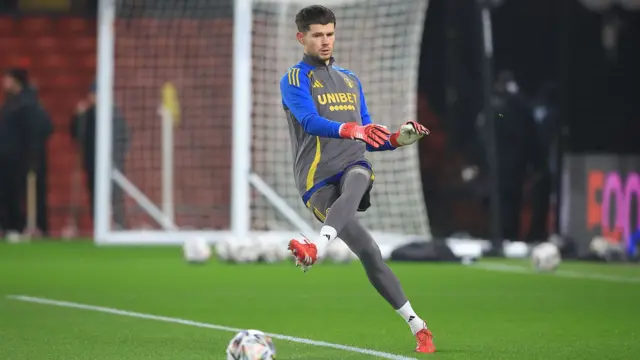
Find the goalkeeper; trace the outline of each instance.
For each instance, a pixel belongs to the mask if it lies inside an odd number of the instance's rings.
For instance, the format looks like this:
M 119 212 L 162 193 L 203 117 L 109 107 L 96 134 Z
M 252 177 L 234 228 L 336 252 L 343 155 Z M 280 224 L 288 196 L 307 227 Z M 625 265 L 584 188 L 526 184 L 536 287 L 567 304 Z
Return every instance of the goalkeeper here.
M 391 134 L 386 127 L 372 123 L 367 108 L 361 83 L 354 74 L 333 64 L 332 50 L 334 45 L 336 20 L 332 11 L 322 6 L 314 5 L 303 9 L 296 15 L 297 39 L 304 48 L 304 56 L 301 62 L 290 68 L 281 80 L 280 84 L 283 106 L 288 119 L 294 152 L 294 172 L 297 186 L 304 203 L 323 225 L 317 238 L 302 242 L 290 240 L 289 249 L 296 259 L 296 263 L 306 271 L 324 254 L 329 242 L 339 236 L 360 259 L 371 283 L 376 289 L 408 323 L 417 340 L 416 352 L 435 352 L 432 336 L 425 323 L 413 310 L 405 295 L 397 278 L 383 261 L 379 248 L 369 233 L 358 221 L 355 216 L 357 211 L 365 211 L 370 205 L 369 197 L 374 178 L 372 167 L 365 157 L 365 151 L 393 150 L 402 146 L 410 145 L 429 133 L 427 129 L 414 121 L 406 122 L 398 132 Z

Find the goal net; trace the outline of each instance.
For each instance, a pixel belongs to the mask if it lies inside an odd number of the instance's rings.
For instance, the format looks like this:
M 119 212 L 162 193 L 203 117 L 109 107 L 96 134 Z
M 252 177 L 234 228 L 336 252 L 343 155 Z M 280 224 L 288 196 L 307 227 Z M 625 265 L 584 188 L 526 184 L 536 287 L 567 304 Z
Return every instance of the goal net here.
M 302 49 L 295 39 L 295 15 L 303 7 L 314 3 L 307 0 L 112 0 L 101 2 L 98 74 L 98 102 L 109 106 L 98 106 L 99 134 L 112 134 L 100 138 L 97 180 L 96 241 L 103 244 L 178 243 L 191 236 L 201 236 L 213 241 L 228 238 L 249 237 L 276 238 L 302 232 L 312 237 L 320 226 L 303 205 L 294 182 L 289 131 L 282 107 L 278 82 L 287 69 L 302 59 Z M 331 0 L 322 2 L 337 14 L 335 55 L 337 65 L 353 70 L 363 83 L 369 109 L 374 120 L 394 130 L 407 120 L 416 118 L 417 73 L 422 29 L 427 4 L 425 0 Z M 393 151 L 367 154 L 376 172 L 371 209 L 359 216 L 381 241 L 430 237 L 421 184 L 417 145 Z

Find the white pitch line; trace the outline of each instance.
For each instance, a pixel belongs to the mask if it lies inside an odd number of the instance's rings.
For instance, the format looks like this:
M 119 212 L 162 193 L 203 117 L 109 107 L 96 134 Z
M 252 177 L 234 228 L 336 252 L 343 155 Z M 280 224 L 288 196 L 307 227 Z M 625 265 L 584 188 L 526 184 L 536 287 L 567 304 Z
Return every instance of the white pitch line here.
M 41 304 L 61 307 L 78 309 L 123 316 L 178 324 L 196 327 L 236 333 L 245 330 L 243 329 L 192 321 L 184 319 L 147 314 L 111 308 L 57 300 L 21 295 L 7 295 L 6 298 L 24 302 Z M 385 359 L 400 360 L 418 360 L 414 358 L 362 348 L 302 338 L 279 334 L 267 333 L 272 338 L 298 343 L 341 350 L 351 352 L 374 356 Z
M 640 278 L 626 277 L 594 273 L 590 273 L 567 270 L 557 270 L 550 273 L 544 273 L 547 275 L 568 278 L 596 280 L 600 280 L 612 282 L 633 283 L 640 283 Z M 473 267 L 484 270 L 524 274 L 537 275 L 538 273 L 525 267 L 513 265 L 494 263 L 477 263 L 469 266 L 473 269 Z

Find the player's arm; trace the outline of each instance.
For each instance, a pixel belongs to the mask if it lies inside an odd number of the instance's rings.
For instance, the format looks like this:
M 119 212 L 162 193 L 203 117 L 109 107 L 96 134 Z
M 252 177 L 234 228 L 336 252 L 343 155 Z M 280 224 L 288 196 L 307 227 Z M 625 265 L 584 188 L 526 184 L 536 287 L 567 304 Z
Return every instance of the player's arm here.
M 362 126 L 354 122 L 350 123 L 341 123 L 327 119 L 319 115 L 315 106 L 310 90 L 310 79 L 306 76 L 299 76 L 299 72 L 289 72 L 280 80 L 280 88 L 283 102 L 308 134 L 318 136 L 332 138 L 350 139 L 363 141 L 369 146 L 376 148 L 384 144 L 390 134 L 387 129 L 379 125 L 369 124 L 366 126 Z
M 399 147 L 412 144 L 430 133 L 428 129 L 415 121 L 406 121 L 397 132 L 392 134 L 386 142 L 382 146 L 375 148 L 371 146 L 367 146 L 367 151 L 383 151 L 394 150 Z M 362 85 L 358 79 L 360 95 L 360 108 L 362 123 L 364 125 L 371 124 L 371 118 L 367 106 Z

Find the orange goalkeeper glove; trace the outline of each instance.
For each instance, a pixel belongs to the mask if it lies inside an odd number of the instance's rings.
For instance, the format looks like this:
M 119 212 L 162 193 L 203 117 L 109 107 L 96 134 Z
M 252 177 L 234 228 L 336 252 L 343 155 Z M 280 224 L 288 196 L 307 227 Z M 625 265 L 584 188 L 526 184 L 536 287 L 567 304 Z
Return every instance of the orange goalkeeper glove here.
M 362 141 L 371 146 L 377 148 L 384 145 L 389 138 L 390 133 L 387 128 L 381 125 L 371 124 L 364 126 L 359 125 L 355 122 L 348 122 L 350 123 L 345 123 L 340 126 L 339 134 L 342 139 L 350 139 Z

